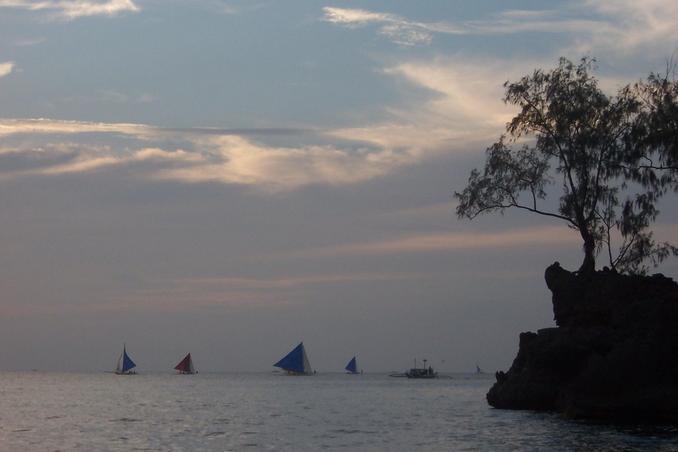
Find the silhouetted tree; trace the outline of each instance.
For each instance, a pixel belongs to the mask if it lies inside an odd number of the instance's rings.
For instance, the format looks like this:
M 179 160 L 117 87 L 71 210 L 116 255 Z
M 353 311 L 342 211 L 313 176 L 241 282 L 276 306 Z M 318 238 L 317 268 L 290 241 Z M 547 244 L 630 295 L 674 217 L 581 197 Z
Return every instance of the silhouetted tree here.
M 474 218 L 480 214 L 514 208 L 562 220 L 579 232 L 583 242 L 584 259 L 579 272 L 593 272 L 597 254 L 603 247 L 607 248 L 611 266 L 620 271 L 640 273 L 647 271 L 646 260 L 656 265 L 671 254 L 678 255 L 678 249 L 667 243 L 656 243 L 649 228 L 657 215 L 656 203 L 669 187 L 676 187 L 676 134 L 676 95 L 678 88 L 676 82 L 652 75 L 644 82 L 622 88 L 615 96 L 608 96 L 599 88 L 597 79 L 590 74 L 594 61 L 585 57 L 577 65 L 562 57 L 557 67 L 549 72 L 538 69 L 514 83 L 505 82 L 505 102 L 517 106 L 520 111 L 507 125 L 505 134 L 488 149 L 485 167 L 482 172 L 474 168 L 464 191 L 454 193 L 459 202 L 457 212 L 459 217 Z M 550 210 L 543 206 L 547 187 L 557 181 L 562 185 L 558 208 Z M 619 234 L 620 250 L 613 256 L 613 237 Z
M 664 75 L 650 74 L 647 81 L 636 83 L 633 88 L 634 93 L 644 107 L 638 116 L 634 132 L 631 136 L 627 158 L 627 176 L 662 195 L 667 188 L 678 191 L 678 82 L 675 78 L 676 65 L 671 60 L 667 65 L 667 70 Z M 641 144 L 636 147 L 635 143 Z

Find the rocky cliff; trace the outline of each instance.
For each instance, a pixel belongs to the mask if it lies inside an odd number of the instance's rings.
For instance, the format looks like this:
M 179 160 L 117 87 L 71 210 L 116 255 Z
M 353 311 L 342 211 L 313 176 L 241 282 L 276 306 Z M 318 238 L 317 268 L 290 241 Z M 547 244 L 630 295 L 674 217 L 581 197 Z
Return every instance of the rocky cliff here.
M 609 420 L 678 423 L 678 285 L 672 279 L 659 275 L 648 277 L 622 275 L 609 271 L 602 271 L 587 275 L 579 275 L 564 270 L 556 262 L 545 271 L 546 284 L 551 291 L 556 327 L 520 334 L 518 354 L 508 372 L 497 372 L 497 381 L 486 396 L 489 404 L 497 408 L 547 410 L 559 411 L 569 416 Z

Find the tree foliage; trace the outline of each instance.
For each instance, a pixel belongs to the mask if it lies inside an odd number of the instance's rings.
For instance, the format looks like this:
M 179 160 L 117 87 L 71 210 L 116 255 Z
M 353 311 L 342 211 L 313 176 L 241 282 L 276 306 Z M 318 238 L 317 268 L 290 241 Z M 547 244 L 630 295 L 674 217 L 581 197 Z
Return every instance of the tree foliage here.
M 513 208 L 562 220 L 578 232 L 583 242 L 584 258 L 580 272 L 594 271 L 597 253 L 606 248 L 611 267 L 619 271 L 642 273 L 648 270 L 647 261 L 656 265 L 671 254 L 678 255 L 678 249 L 667 243 L 655 243 L 650 226 L 659 213 L 656 207 L 658 199 L 670 190 L 678 190 L 678 81 L 651 73 L 647 80 L 623 87 L 614 97 L 606 95 L 592 73 L 594 60 L 584 58 L 577 65 L 562 57 L 557 67 L 550 71 L 537 70 L 513 83 L 505 82 L 505 102 L 518 107 L 518 114 L 506 125 L 506 133 L 488 148 L 484 171 L 472 170 L 465 190 L 456 193 L 458 216 L 472 219 L 481 214 Z M 556 209 L 547 209 L 547 187 L 558 183 L 562 189 Z

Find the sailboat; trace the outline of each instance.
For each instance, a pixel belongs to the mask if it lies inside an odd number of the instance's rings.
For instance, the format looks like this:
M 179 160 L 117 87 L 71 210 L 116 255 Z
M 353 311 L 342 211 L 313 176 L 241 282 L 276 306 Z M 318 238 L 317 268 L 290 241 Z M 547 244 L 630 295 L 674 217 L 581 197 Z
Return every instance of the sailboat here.
M 193 374 L 197 373 L 194 367 L 190 352 L 182 360 L 182 361 L 173 368 L 181 374 Z
M 278 367 L 286 371 L 288 375 L 311 375 L 315 373 L 311 368 L 304 346 L 302 341 L 301 343 L 279 361 L 272 366 Z
M 362 373 L 362 371 L 358 372 L 356 359 L 355 355 L 348 363 L 345 368 L 346 372 L 350 374 L 357 374 Z
M 124 344 L 123 351 L 118 360 L 115 371 L 115 374 L 122 375 L 132 375 L 137 373 L 133 370 L 136 366 L 136 365 L 126 352 L 126 347 Z

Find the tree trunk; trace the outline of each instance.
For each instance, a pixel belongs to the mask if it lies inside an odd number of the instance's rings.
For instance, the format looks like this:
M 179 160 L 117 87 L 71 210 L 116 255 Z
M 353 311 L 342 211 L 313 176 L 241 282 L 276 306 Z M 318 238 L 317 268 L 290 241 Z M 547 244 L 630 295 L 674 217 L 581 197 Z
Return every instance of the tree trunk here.
M 595 241 L 593 237 L 588 231 L 583 230 L 579 232 L 584 240 L 584 246 L 583 248 L 585 256 L 584 255 L 584 260 L 578 272 L 581 274 L 593 273 L 595 270 L 595 254 L 596 246 Z

